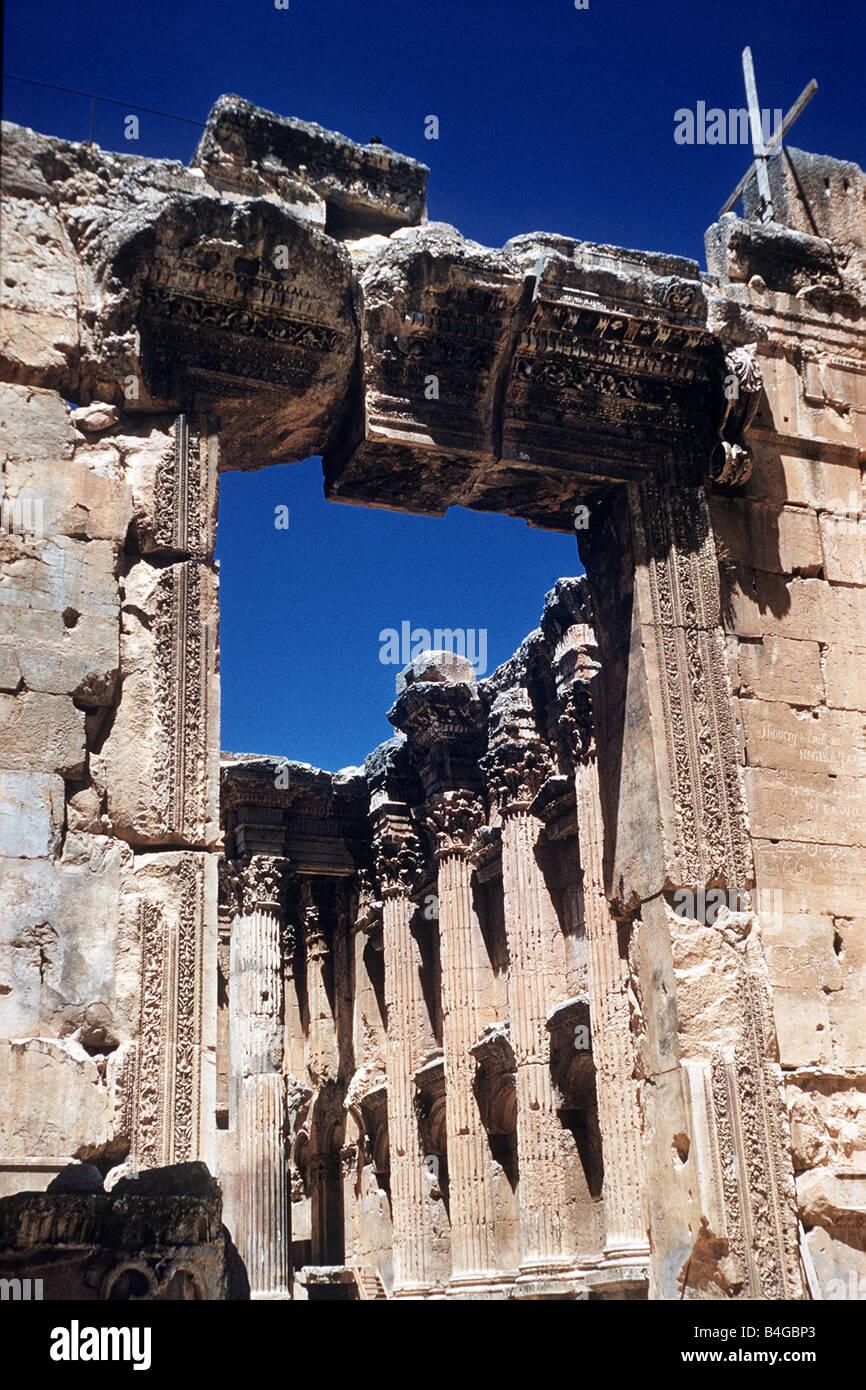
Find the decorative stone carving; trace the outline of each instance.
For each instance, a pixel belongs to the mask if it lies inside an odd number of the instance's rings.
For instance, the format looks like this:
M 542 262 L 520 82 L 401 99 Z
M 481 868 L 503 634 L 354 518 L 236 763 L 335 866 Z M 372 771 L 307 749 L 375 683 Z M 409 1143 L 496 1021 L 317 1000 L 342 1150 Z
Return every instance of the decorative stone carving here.
M 718 487 L 736 487 L 748 481 L 752 467 L 752 455 L 743 438 L 755 414 L 763 387 L 763 376 L 753 346 L 739 347 L 726 354 L 725 363 L 727 370 L 725 385 L 726 407 L 720 430 L 721 437 L 710 457 L 710 477 Z
M 468 851 L 474 835 L 482 820 L 483 809 L 479 797 L 463 790 L 448 790 L 437 794 L 426 803 L 425 810 L 426 824 L 434 841 L 436 857 Z
M 378 830 L 375 841 L 377 877 L 384 897 L 411 893 L 421 869 L 421 853 L 418 838 L 408 826 L 390 822 Z

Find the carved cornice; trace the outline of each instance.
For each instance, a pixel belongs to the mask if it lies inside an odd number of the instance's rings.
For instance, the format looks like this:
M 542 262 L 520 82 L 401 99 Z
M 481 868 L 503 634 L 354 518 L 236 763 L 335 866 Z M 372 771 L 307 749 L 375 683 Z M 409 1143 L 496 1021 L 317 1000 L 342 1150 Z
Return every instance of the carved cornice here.
M 575 786 L 573 776 L 553 775 L 544 783 L 529 808 L 531 812 L 544 822 L 546 835 L 549 840 L 564 840 L 577 835 L 577 816 Z
M 438 749 L 445 747 L 472 761 L 483 751 L 484 715 L 480 694 L 476 685 L 465 682 L 436 683 L 420 682 L 408 687 L 399 697 L 388 716 L 392 724 L 404 732 L 413 748 L 421 755 L 421 761 L 429 762 Z
M 476 831 L 483 821 L 483 807 L 480 797 L 465 789 L 443 791 L 429 799 L 424 808 L 425 820 L 433 841 L 437 858 L 453 853 L 466 854 Z

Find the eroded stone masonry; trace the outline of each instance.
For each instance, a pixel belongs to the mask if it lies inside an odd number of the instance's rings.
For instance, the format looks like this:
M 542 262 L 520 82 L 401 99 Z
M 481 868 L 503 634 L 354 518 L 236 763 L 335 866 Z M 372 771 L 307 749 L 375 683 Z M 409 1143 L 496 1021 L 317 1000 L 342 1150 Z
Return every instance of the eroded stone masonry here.
M 756 191 L 706 233 L 707 265 L 532 232 L 493 251 L 425 218 L 426 169 L 378 144 L 366 146 L 227 97 L 217 102 L 191 166 L 127 157 L 4 126 L 0 592 L 0 1259 L 3 1275 L 42 1276 L 47 1297 L 863 1298 L 866 1293 L 866 739 L 862 452 L 866 443 L 864 178 L 857 166 L 785 149 L 770 161 L 776 222 L 761 222 Z M 482 682 L 462 660 L 429 652 L 401 673 L 390 718 L 396 734 L 360 767 L 331 773 L 276 759 L 220 753 L 215 533 L 219 472 L 322 455 L 329 498 L 439 515 L 455 504 L 571 533 L 578 505 L 590 520 L 576 535 L 586 578 L 561 580 L 517 655 Z

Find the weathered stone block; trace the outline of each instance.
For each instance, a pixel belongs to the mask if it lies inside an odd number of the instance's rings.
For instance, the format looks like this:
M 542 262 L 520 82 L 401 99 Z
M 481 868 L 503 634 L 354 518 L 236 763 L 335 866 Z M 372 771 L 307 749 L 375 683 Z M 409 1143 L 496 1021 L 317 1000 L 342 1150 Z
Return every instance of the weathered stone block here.
M 821 542 L 824 560 L 824 574 L 827 579 L 845 584 L 866 585 L 866 521 L 853 517 L 838 517 L 825 512 L 819 518 Z
M 794 843 L 784 838 L 775 843 L 757 837 L 753 842 L 756 878 L 759 889 L 768 893 L 783 892 L 785 910 L 793 912 L 838 913 L 850 915 L 866 894 L 866 859 L 857 845 L 809 842 Z
M 51 206 L 49 186 L 25 149 L 22 153 L 29 166 L 25 173 L 31 196 L 15 197 L 8 181 L 12 172 L 7 161 L 16 142 L 8 136 L 14 127 L 4 129 L 4 197 L 2 209 L 2 234 L 4 265 L 3 303 L 0 309 L 0 365 L 7 380 L 31 383 L 35 380 L 45 386 L 72 393 L 77 385 L 79 338 L 79 289 L 76 273 L 77 258 L 59 211 Z
M 753 766 L 827 773 L 848 777 L 866 776 L 866 721 L 858 714 L 822 709 L 794 710 L 789 705 L 767 700 L 740 700 L 740 711 L 743 722 L 747 762 Z
M 866 709 L 866 648 L 853 648 L 831 643 L 826 648 L 824 654 L 824 671 L 827 704 L 837 707 L 862 710 Z
M 62 1042 L 42 1037 L 16 1041 L 0 1041 L 0 1090 L 5 1097 L 14 1097 L 13 1103 L 0 1107 L 0 1153 L 5 1158 L 33 1156 L 68 1156 L 89 1158 L 103 1151 L 113 1137 L 113 1108 L 109 1092 L 96 1061 L 72 1038 Z
M 812 639 L 848 646 L 866 646 L 866 592 L 815 578 L 787 578 L 745 567 L 723 570 L 723 602 L 728 618 L 728 628 L 737 635 L 745 637 L 778 636 L 795 639 L 806 634 Z
M 863 1026 L 863 1020 L 866 1015 L 866 918 L 863 913 L 864 896 L 851 892 L 847 911 L 834 915 L 834 947 L 839 963 L 843 988 L 828 997 L 834 1062 L 839 1066 L 849 1068 L 866 1068 L 866 1030 Z
M 423 221 L 428 168 L 379 144 L 362 146 L 317 125 L 273 114 L 235 96 L 223 96 L 213 107 L 193 161 L 213 182 L 237 191 L 272 191 L 291 206 L 305 188 L 315 217 L 315 195 L 327 206 L 332 217 L 357 235 Z
M 866 814 L 860 781 L 855 777 L 746 767 L 745 774 L 749 811 L 753 833 L 758 837 L 779 840 L 798 840 L 834 845 L 866 845 Z
M 64 806 L 64 784 L 60 777 L 47 774 L 12 771 L 0 771 L 0 856 L 31 859 L 52 857 L 58 848 L 62 834 Z
M 76 708 L 69 697 L 22 690 L 18 695 L 0 694 L 0 766 L 15 770 L 41 772 L 59 772 L 62 776 L 74 780 L 82 775 L 86 756 L 84 711 Z
M 861 471 L 855 456 L 847 463 L 808 457 L 780 450 L 778 445 L 767 440 L 757 431 L 748 439 L 754 458 L 751 476 L 743 486 L 742 495 L 747 498 L 780 506 L 799 505 L 818 510 L 828 510 L 842 513 L 851 510 L 857 513 L 861 506 Z
M 820 646 L 816 641 L 788 639 L 768 636 L 757 640 L 741 639 L 731 636 L 728 641 L 732 662 L 732 678 L 735 694 L 771 701 L 776 700 L 799 706 L 811 706 L 821 702 L 823 693 Z
M 834 949 L 834 918 L 830 915 L 781 912 L 776 914 L 771 911 L 761 917 L 763 949 L 772 986 L 793 990 L 813 989 L 840 990 L 844 982 L 842 967 Z
M 57 392 L 29 386 L 1 383 L 0 388 L 0 458 L 19 462 L 53 460 L 55 473 L 62 473 L 59 465 L 71 459 L 75 448 L 76 432 L 69 409 Z
M 781 1066 L 802 1066 L 828 1062 L 831 1058 L 829 1015 L 826 998 L 820 989 L 792 989 L 776 986 L 773 991 L 773 1003 Z
M 109 1046 L 138 1028 L 137 978 L 138 938 L 122 929 L 120 906 L 121 873 L 131 862 L 132 854 L 127 845 L 98 836 L 67 835 L 62 859 L 56 864 L 38 860 L 4 860 L 0 891 L 0 978 L 4 987 L 0 997 L 0 1030 L 7 1036 L 34 1035 L 65 1036 L 73 1032 L 87 1045 Z M 132 979 L 127 961 L 131 952 L 133 959 Z
M 111 703 L 119 673 L 120 617 L 104 618 L 76 610 L 71 606 L 61 611 L 16 607 L 4 609 L 0 603 L 0 661 L 5 664 L 11 689 L 17 688 L 16 671 L 28 689 L 54 695 L 69 694 L 86 706 L 103 706 Z
M 680 1055 L 684 1059 L 705 1057 L 718 1047 L 736 1047 L 745 1029 L 745 1002 L 743 982 L 746 959 L 723 935 L 722 925 L 707 926 L 669 910 L 668 916 L 676 989 Z

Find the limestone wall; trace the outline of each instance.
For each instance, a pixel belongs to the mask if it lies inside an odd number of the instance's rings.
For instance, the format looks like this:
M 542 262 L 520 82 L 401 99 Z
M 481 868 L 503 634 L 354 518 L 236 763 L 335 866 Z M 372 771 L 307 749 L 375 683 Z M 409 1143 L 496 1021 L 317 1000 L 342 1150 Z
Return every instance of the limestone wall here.
M 729 254 L 723 264 L 714 231 L 707 235 L 712 269 L 724 269 L 726 293 L 737 306 L 741 331 L 754 334 L 765 389 L 746 438 L 754 459 L 750 478 L 728 497 L 714 496 L 710 504 L 722 580 L 729 666 L 739 726 L 763 942 L 791 1120 L 800 1210 L 825 1296 L 850 1296 L 864 1272 L 862 1216 L 866 1136 L 863 1093 L 866 1082 L 866 852 L 866 564 L 863 463 L 866 446 L 866 395 L 861 312 L 856 291 L 864 260 L 863 178 L 858 169 L 792 151 L 801 184 L 776 158 L 772 183 L 795 231 L 782 257 L 759 260 L 756 246 L 729 251 L 740 229 L 725 232 Z M 803 284 L 804 266 L 824 256 L 823 275 Z

